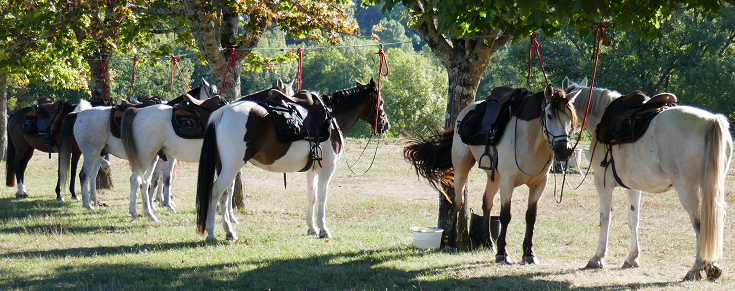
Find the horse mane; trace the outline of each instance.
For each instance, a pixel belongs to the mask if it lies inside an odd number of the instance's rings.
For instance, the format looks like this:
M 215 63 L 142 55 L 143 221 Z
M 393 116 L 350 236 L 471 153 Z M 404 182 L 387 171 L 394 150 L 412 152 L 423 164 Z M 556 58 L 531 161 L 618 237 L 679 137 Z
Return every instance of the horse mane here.
M 592 91 L 592 96 L 590 97 L 590 87 L 578 87 L 581 91 L 574 102 L 575 110 L 577 111 L 577 115 L 584 116 L 587 106 L 588 98 L 591 98 L 588 115 L 601 117 L 611 102 L 621 96 L 619 92 L 603 88 L 594 88 Z
M 543 110 L 543 103 L 545 98 L 543 90 L 539 92 L 524 96 L 521 98 L 517 98 L 511 105 L 513 112 L 513 116 L 526 121 L 532 120 L 541 117 Z
M 333 115 L 337 115 L 343 112 L 353 110 L 363 103 L 369 97 L 371 92 L 374 92 L 374 87 L 368 84 L 366 85 L 357 85 L 357 86 L 321 96 L 322 99 L 327 107 L 330 108 Z
M 274 89 L 278 89 L 276 87 L 272 87 L 267 89 L 253 93 L 249 94 L 238 99 L 234 102 L 247 100 L 248 101 L 261 101 L 266 100 L 269 98 L 269 94 L 270 90 Z

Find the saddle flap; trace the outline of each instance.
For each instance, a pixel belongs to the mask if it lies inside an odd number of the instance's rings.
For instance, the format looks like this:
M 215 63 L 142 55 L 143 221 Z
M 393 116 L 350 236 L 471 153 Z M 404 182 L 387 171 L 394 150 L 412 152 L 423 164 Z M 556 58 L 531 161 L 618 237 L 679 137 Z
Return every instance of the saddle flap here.
M 634 108 L 639 107 L 647 103 L 651 98 L 647 96 L 643 93 L 641 91 L 635 90 L 629 94 L 619 98 L 622 98 L 620 102 L 622 103 L 622 105 L 628 108 Z
M 490 94 L 486 100 L 490 101 L 491 100 L 497 100 L 499 104 L 503 104 L 505 103 L 511 98 L 512 94 L 516 89 L 514 88 L 509 87 L 505 86 L 500 86 L 492 89 Z
M 659 93 L 650 99 L 647 103 L 647 105 L 651 105 L 650 106 L 658 104 L 671 103 L 677 103 L 677 98 L 674 94 L 668 93 Z

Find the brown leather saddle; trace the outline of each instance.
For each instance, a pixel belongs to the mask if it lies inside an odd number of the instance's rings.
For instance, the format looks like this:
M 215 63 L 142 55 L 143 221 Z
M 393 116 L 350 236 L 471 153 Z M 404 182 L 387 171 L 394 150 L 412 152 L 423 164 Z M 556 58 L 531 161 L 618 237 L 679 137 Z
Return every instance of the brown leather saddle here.
M 38 103 L 30 108 L 26 114 L 21 128 L 22 132 L 26 134 L 45 134 L 47 139 L 56 132 L 63 118 L 64 101 L 61 100 L 54 102 L 47 98 L 38 99 Z M 45 144 L 48 144 L 45 139 Z
M 174 130 L 179 137 L 190 139 L 198 139 L 203 138 L 208 120 L 212 112 L 227 104 L 227 101 L 218 95 L 204 100 L 199 100 L 188 94 L 184 94 L 181 103 L 175 104 L 172 116 L 172 123 Z
M 629 143 L 634 142 L 643 135 L 651 121 L 657 114 L 671 107 L 676 106 L 677 98 L 675 95 L 668 93 L 663 93 L 650 97 L 637 90 L 625 96 L 616 99 L 610 103 L 602 117 L 601 121 L 598 125 L 596 135 L 599 141 L 606 144 L 612 144 Z
M 113 106 L 111 110 L 110 119 L 111 134 L 117 138 L 120 138 L 121 123 L 124 113 L 127 108 L 141 108 L 157 104 L 168 104 L 165 98 L 158 96 L 148 96 L 140 100 L 140 103 L 131 103 L 123 98 L 120 105 Z
M 500 86 L 491 90 L 491 94 L 486 97 L 486 100 L 478 104 L 474 109 L 467 113 L 457 126 L 458 133 L 465 144 L 472 145 L 495 145 L 499 140 L 507 124 L 511 117 L 511 104 L 518 98 L 524 98 L 531 94 L 524 88 L 513 88 L 504 86 Z

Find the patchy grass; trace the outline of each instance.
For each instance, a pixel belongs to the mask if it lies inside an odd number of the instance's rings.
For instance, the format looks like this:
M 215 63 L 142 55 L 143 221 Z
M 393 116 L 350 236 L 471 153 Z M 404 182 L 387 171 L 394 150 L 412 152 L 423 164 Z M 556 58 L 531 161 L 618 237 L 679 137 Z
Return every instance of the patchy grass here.
M 101 191 L 100 197 L 107 206 L 91 211 L 82 208 L 79 201 L 58 202 L 54 200 L 56 159 L 37 152 L 26 175 L 29 199 L 14 199 L 15 188 L 4 188 L 0 197 L 0 289 L 18 290 L 79 289 L 110 290 L 212 289 L 281 290 L 493 290 L 624 289 L 731 290 L 735 288 L 732 215 L 728 215 L 723 277 L 716 282 L 679 283 L 694 260 L 694 233 L 675 193 L 644 194 L 641 205 L 641 268 L 621 269 L 628 247 L 628 229 L 624 210 L 627 199 L 623 191 L 616 190 L 608 253 L 608 267 L 602 270 L 581 270 L 596 249 L 598 233 L 598 199 L 593 187 L 585 183 L 577 190 L 565 190 L 563 203 L 556 204 L 551 182 L 541 200 L 534 243 L 542 264 L 538 266 L 494 264 L 494 254 L 484 250 L 452 254 L 414 249 L 410 226 L 435 226 L 439 196 L 416 175 L 400 154 L 400 143 L 382 139 L 371 169 L 366 173 L 375 151 L 373 142 L 358 161 L 366 140 L 349 140 L 348 149 L 331 184 L 326 217 L 334 239 L 319 239 L 306 235 L 306 199 L 304 174 L 288 174 L 285 190 L 282 174 L 265 172 L 249 165 L 244 169 L 245 207 L 235 212 L 241 223 L 235 227 L 241 241 L 204 242 L 204 237 L 196 234 L 194 207 L 196 164 L 180 164 L 173 187 L 178 212 L 158 209 L 159 223 L 150 222 L 144 217 L 132 223 L 128 214 L 128 184 L 129 167 L 125 161 L 113 159 L 114 189 Z M 508 237 L 509 252 L 514 259 L 520 259 L 527 189 L 519 186 L 513 198 L 513 219 Z M 468 207 L 480 208 L 485 174 L 474 170 L 469 183 Z M 735 181 L 728 176 L 727 201 L 732 204 Z M 569 174 L 570 184 L 576 187 L 581 181 L 578 174 Z M 219 225 L 216 231 L 222 240 L 224 233 Z M 354 174 L 345 166 L 354 162 Z

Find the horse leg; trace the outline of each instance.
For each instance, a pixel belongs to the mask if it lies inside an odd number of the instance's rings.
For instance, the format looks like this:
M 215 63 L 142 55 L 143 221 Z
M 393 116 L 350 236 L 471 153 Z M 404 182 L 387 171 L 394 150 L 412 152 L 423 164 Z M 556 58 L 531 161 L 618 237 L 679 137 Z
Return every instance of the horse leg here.
M 315 225 L 314 215 L 316 208 L 316 201 L 317 171 L 307 171 L 307 199 L 308 205 L 306 223 L 308 227 L 307 235 L 317 235 L 317 231 Z
M 220 199 L 220 209 L 223 209 L 222 213 L 223 227 L 225 231 L 226 235 L 226 240 L 235 241 L 240 240 L 236 234 L 232 225 L 232 219 L 234 216 L 232 210 L 232 199 L 234 192 L 234 182 L 227 187 L 226 191 L 226 195 L 222 195 Z
M 693 281 L 702 279 L 701 271 L 705 268 L 703 261 L 700 255 L 700 231 L 701 223 L 699 210 L 700 206 L 700 200 L 698 194 L 699 188 L 688 189 L 688 187 L 675 185 L 680 201 L 682 205 L 689 215 L 695 233 L 696 241 L 696 254 L 695 262 L 691 269 L 688 271 L 683 280 L 686 281 Z
M 24 174 L 28 163 L 33 155 L 34 149 L 26 145 L 23 147 L 16 147 L 19 148 L 23 148 L 19 155 L 17 155 L 15 167 L 16 171 L 16 179 L 17 189 L 16 198 L 25 198 L 29 197 L 26 191 L 24 183 Z
M 152 198 L 150 194 L 150 186 L 151 176 L 153 175 L 155 167 L 157 162 L 157 158 L 154 158 L 151 163 L 148 167 L 142 178 L 140 187 L 141 191 L 142 201 L 144 211 L 148 215 L 149 221 L 153 221 L 158 222 L 158 220 L 154 213 L 152 203 Z
M 485 191 L 483 195 L 483 224 L 482 228 L 483 234 L 482 244 L 494 253 L 497 253 L 497 249 L 496 244 L 492 236 L 490 228 L 491 224 L 491 212 L 493 205 L 493 200 L 499 189 L 499 181 L 490 181 L 490 173 L 488 173 L 486 186 Z
M 205 229 L 208 234 L 206 240 L 216 240 L 216 235 L 214 234 L 215 218 L 216 212 L 219 204 L 217 203 L 222 197 L 225 190 L 231 185 L 233 185 L 234 180 L 238 170 L 227 169 L 223 169 L 215 181 L 213 187 L 212 196 L 210 199 L 211 202 L 209 208 L 205 225 Z M 237 236 L 231 225 L 228 221 L 223 221 L 223 227 L 224 225 L 227 235 L 227 239 L 238 240 Z M 223 216 L 223 220 L 229 220 L 227 216 Z M 224 209 L 222 211 L 223 214 L 228 210 Z M 219 208 L 225 208 L 227 206 L 225 205 Z
M 526 264 L 538 264 L 540 263 L 533 250 L 533 238 L 534 230 L 537 214 L 537 208 L 538 202 L 545 188 L 547 180 L 548 179 L 544 178 L 539 181 L 529 186 L 529 195 L 528 206 L 525 217 L 526 221 L 526 231 L 523 243 L 523 262 Z
M 595 269 L 604 267 L 608 240 L 610 221 L 611 223 L 612 199 L 612 194 L 614 187 L 606 187 L 602 185 L 602 181 L 596 181 L 595 185 L 597 190 L 600 202 L 600 232 L 597 249 L 595 254 L 589 261 L 585 268 L 586 269 Z M 602 175 L 594 177 L 596 180 L 603 179 Z
M 105 171 L 103 172 L 108 172 L 110 168 L 110 163 L 105 159 L 101 156 L 99 156 L 96 161 L 92 170 L 90 174 L 90 194 L 89 198 L 90 202 L 94 205 L 100 205 L 99 201 L 97 197 L 97 180 L 96 178 L 100 170 Z
M 162 162 L 161 173 L 161 184 L 162 184 L 159 188 L 159 193 L 162 197 L 162 201 L 159 197 L 159 199 L 165 206 L 169 208 L 170 211 L 176 212 L 175 204 L 171 196 L 171 184 L 173 177 L 174 166 L 176 162 L 172 157 L 169 157 L 167 162 Z
M 449 230 L 447 240 L 445 247 L 445 251 L 450 252 L 455 252 L 458 248 L 458 221 L 462 207 L 464 206 L 464 191 L 468 178 L 468 174 L 474 162 L 468 146 L 462 146 L 455 149 L 453 146 L 452 153 L 452 162 L 455 170 L 454 177 L 454 190 L 455 194 L 452 202 L 453 206 L 453 210 L 452 223 Z M 467 151 L 463 153 L 458 153 L 463 149 Z
M 622 267 L 625 268 L 636 268 L 640 266 L 639 258 L 640 248 L 638 236 L 640 205 L 641 195 L 641 191 L 637 190 L 627 189 L 627 191 L 630 207 L 628 215 L 628 226 L 629 226 L 631 235 L 630 240 L 629 254 Z
M 233 180 L 233 182 L 227 189 L 228 200 L 226 206 L 227 204 L 227 208 L 231 222 L 235 224 L 239 224 L 239 223 L 238 219 L 234 215 L 232 199 L 234 197 L 234 193 L 235 183 Z
M 69 191 L 70 191 L 72 200 L 80 200 L 80 198 L 76 195 L 75 190 L 75 182 L 76 178 L 74 174 L 76 173 L 78 164 L 79 161 L 81 156 L 81 152 L 74 152 L 72 153 L 71 164 L 70 185 Z
M 84 154 L 83 163 L 81 170 L 79 172 L 79 177 L 81 189 L 82 201 L 84 207 L 90 210 L 94 210 L 94 206 L 90 202 L 90 192 L 95 179 L 93 173 L 97 173 L 92 170 L 97 169 L 98 158 L 92 154 L 88 155 Z
M 496 255 L 496 263 L 514 264 L 514 263 L 507 252 L 506 248 L 507 244 L 507 239 L 506 241 L 508 225 L 511 220 L 511 205 L 513 190 L 514 188 L 511 182 L 500 181 L 500 201 L 501 205 L 500 216 L 501 228 L 497 243 L 498 251 Z
M 319 168 L 318 178 L 317 199 L 318 203 L 318 207 L 317 224 L 320 229 L 319 236 L 321 238 L 332 238 L 331 231 L 327 228 L 326 217 L 326 208 L 328 189 L 329 184 L 336 168 L 336 160 L 335 163 L 322 162 L 323 167 Z

